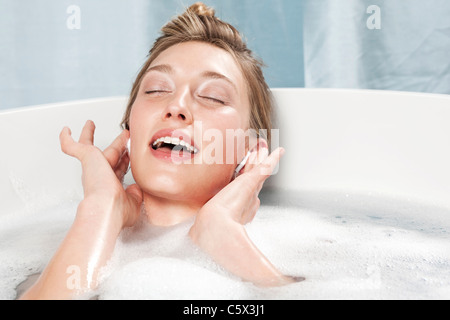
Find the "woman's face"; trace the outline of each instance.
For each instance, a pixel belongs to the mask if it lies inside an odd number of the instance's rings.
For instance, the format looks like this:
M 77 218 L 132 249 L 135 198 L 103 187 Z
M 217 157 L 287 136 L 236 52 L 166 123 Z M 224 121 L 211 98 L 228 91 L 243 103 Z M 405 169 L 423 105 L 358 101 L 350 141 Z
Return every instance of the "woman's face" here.
M 244 132 L 248 129 L 250 109 L 245 81 L 237 64 L 228 52 L 212 45 L 200 42 L 186 42 L 171 47 L 163 52 L 153 61 L 142 80 L 137 97 L 132 107 L 129 121 L 131 145 L 131 166 L 134 178 L 145 194 L 172 200 L 182 200 L 202 205 L 230 182 L 237 164 L 245 154 Z

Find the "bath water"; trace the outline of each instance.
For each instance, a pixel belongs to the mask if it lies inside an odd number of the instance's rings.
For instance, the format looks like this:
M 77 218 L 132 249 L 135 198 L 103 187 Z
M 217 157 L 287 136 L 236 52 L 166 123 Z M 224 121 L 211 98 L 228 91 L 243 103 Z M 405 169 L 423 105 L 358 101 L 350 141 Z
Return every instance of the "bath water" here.
M 267 189 L 262 195 L 263 203 L 254 221 L 246 227 L 249 236 L 274 265 L 287 275 L 306 277 L 305 281 L 278 288 L 259 288 L 228 273 L 192 244 L 187 235 L 193 221 L 167 228 L 150 226 L 144 221 L 129 229 L 124 230 L 117 242 L 113 256 L 104 270 L 101 286 L 91 295 L 103 299 L 450 299 L 450 209 L 438 207 L 409 200 L 372 195 L 353 194 L 342 192 L 292 192 Z M 79 200 L 73 197 L 51 207 L 0 216 L 0 299 L 15 299 L 17 286 L 30 275 L 41 272 L 56 250 L 72 223 Z

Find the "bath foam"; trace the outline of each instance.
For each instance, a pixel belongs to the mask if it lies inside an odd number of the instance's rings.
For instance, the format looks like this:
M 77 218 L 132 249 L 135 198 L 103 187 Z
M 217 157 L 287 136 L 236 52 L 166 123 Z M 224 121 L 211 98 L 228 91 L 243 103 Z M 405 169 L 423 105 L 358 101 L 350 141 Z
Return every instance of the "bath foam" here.
M 100 299 L 210 299 L 214 297 L 221 299 L 245 298 L 251 296 L 246 293 L 246 287 L 244 283 L 225 271 L 192 243 L 188 236 L 188 231 L 194 220 L 191 220 L 176 226 L 170 227 L 156 227 L 142 221 L 135 227 L 125 230 L 119 238 L 112 258 L 107 267 L 103 270 L 104 278 L 101 285 L 97 291 Z
M 113 273 L 103 285 L 99 292 L 101 299 L 190 299 L 194 300 L 203 299 L 245 299 L 251 297 L 247 292 L 247 286 L 242 282 L 222 275 L 190 262 L 179 259 L 167 257 L 155 257 L 151 258 L 143 258 L 125 265 Z
M 331 215 L 326 211 L 318 211 L 303 207 L 262 206 L 254 221 L 246 227 L 250 237 L 265 255 L 285 274 L 307 277 L 305 281 L 279 288 L 263 289 L 237 279 L 216 265 L 192 245 L 186 235 L 190 224 L 165 229 L 143 228 L 138 232 L 130 234 L 119 241 L 112 273 L 99 291 L 101 299 L 122 299 L 128 296 L 135 299 L 242 299 L 450 299 L 450 253 L 448 249 L 449 232 L 448 225 L 431 226 L 425 223 L 427 213 L 419 205 L 415 212 L 410 210 L 410 218 L 414 220 L 391 218 L 390 213 L 403 209 L 406 203 L 395 203 L 386 200 L 376 206 L 366 198 L 342 194 L 338 200 L 342 205 L 336 207 L 340 210 Z M 328 194 L 323 194 L 322 205 L 330 202 Z
M 78 203 L 68 200 L 64 205 L 50 206 L 40 212 L 26 210 L 23 212 L 17 212 L 13 214 L 5 214 L 0 216 L 0 258 L 2 262 L 0 265 L 0 299 L 7 300 L 16 299 L 16 292 L 15 288 L 30 275 L 41 272 L 56 251 L 59 244 L 62 240 L 67 232 L 73 220 Z
M 219 266 L 193 244 L 187 236 L 191 221 L 169 228 L 154 227 L 143 222 L 132 228 L 124 230 L 118 240 L 114 254 L 105 271 L 105 276 L 96 293 L 102 299 L 450 299 L 450 254 L 448 247 L 450 236 L 450 210 L 397 200 L 338 192 L 334 193 L 298 193 L 284 197 L 275 194 L 264 201 L 254 221 L 246 227 L 248 234 L 262 252 L 285 274 L 306 277 L 305 281 L 278 288 L 263 289 L 238 279 Z M 0 299 L 15 299 L 15 287 L 30 274 L 42 271 L 72 223 L 77 205 L 75 201 L 34 213 L 32 219 L 26 213 L 0 216 Z

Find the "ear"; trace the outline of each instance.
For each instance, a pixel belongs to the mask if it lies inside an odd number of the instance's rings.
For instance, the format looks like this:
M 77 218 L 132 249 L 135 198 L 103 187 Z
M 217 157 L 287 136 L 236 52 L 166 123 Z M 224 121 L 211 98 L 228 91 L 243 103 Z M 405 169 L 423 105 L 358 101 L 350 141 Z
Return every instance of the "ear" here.
M 243 159 L 236 169 L 235 176 L 237 176 L 243 173 L 250 171 L 254 167 L 263 161 L 268 155 L 268 144 L 266 140 L 262 138 L 257 138 L 255 137 L 250 140 L 245 158 Z
M 268 149 L 268 143 L 266 139 L 255 135 L 251 135 L 249 138 L 249 141 L 247 147 L 248 147 L 247 151 L 250 152 L 255 152 L 259 151 L 263 149 Z
M 267 140 L 263 138 L 258 138 L 257 141 L 256 150 L 261 151 L 263 149 L 269 149 Z
M 256 138 L 255 141 L 253 148 L 249 150 L 251 152 L 251 156 L 249 158 L 248 164 L 251 165 L 257 165 L 263 161 L 268 155 L 269 154 L 268 149 L 269 149 L 267 140 L 263 138 Z

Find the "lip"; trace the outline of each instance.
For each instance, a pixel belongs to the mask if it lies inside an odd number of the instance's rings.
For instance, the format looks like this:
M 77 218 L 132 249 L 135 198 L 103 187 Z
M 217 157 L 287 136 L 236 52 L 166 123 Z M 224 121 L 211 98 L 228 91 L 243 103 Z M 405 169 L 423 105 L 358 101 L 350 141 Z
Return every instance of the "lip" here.
M 177 138 L 184 141 L 189 144 L 193 146 L 198 150 L 200 149 L 188 133 L 181 129 L 174 129 L 166 128 L 168 129 L 163 129 L 156 132 L 153 136 L 149 145 L 152 154 L 157 158 L 173 162 L 178 162 L 191 159 L 195 157 L 199 152 L 196 154 L 184 152 L 180 153 L 176 152 L 167 152 L 159 150 L 160 149 L 154 150 L 153 147 L 153 143 L 158 139 L 164 137 L 168 137 Z

